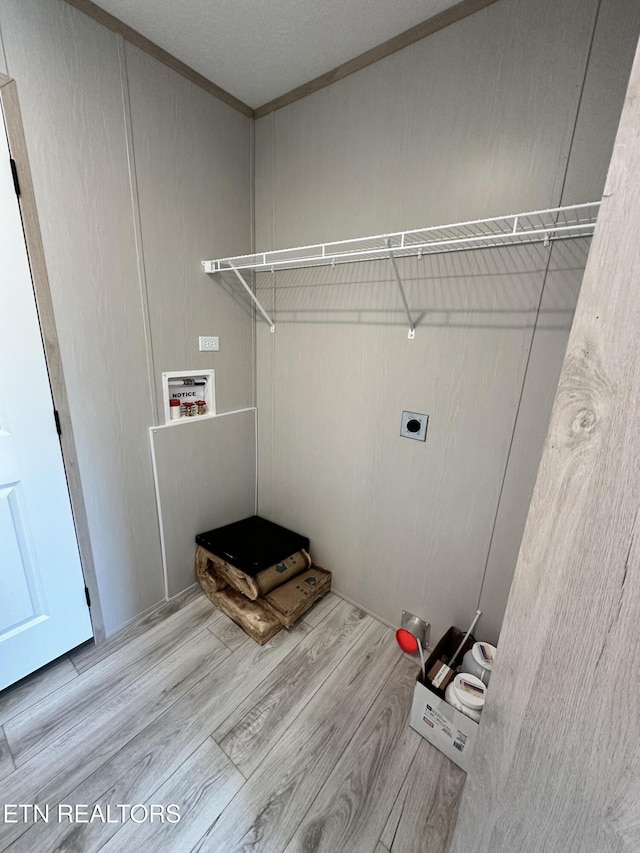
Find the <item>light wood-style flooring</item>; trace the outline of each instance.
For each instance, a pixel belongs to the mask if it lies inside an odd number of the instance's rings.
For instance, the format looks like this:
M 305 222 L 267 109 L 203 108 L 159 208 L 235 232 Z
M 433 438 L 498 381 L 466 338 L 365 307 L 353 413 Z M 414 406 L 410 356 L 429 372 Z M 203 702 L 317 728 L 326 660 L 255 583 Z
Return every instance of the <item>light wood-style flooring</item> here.
M 125 629 L 104 646 L 85 645 L 0 695 L 0 850 L 128 853 L 132 851 L 197 851 L 271 853 L 325 851 L 329 853 L 446 853 L 452 834 L 465 775 L 407 725 L 416 666 L 399 652 L 391 630 L 331 593 L 322 600 L 295 626 L 260 648 L 203 596 L 193 591 Z M 179 805 L 180 822 L 118 820 L 118 805 Z M 112 822 L 57 823 L 59 804 L 100 805 L 104 816 L 110 804 Z M 4 822 L 3 805 L 49 805 L 49 823 L 18 811 L 16 822 Z

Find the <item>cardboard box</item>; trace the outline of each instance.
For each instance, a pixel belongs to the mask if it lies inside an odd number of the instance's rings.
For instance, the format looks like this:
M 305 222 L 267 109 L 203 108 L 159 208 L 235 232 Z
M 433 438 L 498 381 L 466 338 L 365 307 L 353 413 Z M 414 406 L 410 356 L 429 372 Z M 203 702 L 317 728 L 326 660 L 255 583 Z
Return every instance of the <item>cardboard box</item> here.
M 427 671 L 427 681 L 426 683 L 430 685 L 430 689 L 435 690 L 439 695 L 443 695 L 450 682 L 455 678 L 455 670 L 440 660 L 438 660 L 432 668 Z
M 469 769 L 479 726 L 480 725 L 445 702 L 443 689 L 434 689 L 432 685 L 423 683 L 421 671 L 417 677 L 410 717 L 410 726 L 464 771 Z M 433 670 L 441 658 L 449 660 L 456 650 L 464 634 L 458 629 L 452 626 L 437 644 L 426 662 L 427 673 Z M 460 663 L 465 652 L 472 647 L 475 640 L 471 635 L 464 646 L 454 666 Z
M 319 599 L 330 591 L 332 576 L 330 572 L 320 567 L 313 565 L 308 569 L 282 585 L 277 587 L 259 599 L 277 618 L 283 626 L 289 628 Z

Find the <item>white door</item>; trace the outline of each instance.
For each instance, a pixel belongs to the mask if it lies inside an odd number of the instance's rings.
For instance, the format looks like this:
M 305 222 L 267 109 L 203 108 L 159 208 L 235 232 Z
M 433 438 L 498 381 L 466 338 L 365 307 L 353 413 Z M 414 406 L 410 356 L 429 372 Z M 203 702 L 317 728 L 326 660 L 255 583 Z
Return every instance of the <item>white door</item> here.
M 0 690 L 93 636 L 55 417 L 17 197 L 13 185 L 8 144 L 0 112 Z

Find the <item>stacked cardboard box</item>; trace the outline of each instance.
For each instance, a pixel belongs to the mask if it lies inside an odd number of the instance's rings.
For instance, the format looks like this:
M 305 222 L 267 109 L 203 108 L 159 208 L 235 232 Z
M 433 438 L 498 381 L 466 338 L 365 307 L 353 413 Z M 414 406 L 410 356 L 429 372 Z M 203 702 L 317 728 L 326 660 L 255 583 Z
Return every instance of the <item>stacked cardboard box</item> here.
M 195 564 L 196 576 L 204 592 L 217 607 L 235 621 L 258 643 L 264 644 L 280 630 L 289 627 L 321 597 L 331 589 L 331 572 L 313 565 L 308 552 L 309 540 L 256 515 L 234 524 L 198 535 Z

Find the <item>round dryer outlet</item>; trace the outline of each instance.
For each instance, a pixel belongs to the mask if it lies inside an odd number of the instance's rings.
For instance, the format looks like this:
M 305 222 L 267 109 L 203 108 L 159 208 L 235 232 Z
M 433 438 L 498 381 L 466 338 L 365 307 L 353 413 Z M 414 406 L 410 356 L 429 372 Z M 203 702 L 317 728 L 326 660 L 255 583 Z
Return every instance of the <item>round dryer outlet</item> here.
M 400 436 L 425 442 L 426 438 L 429 417 L 425 414 L 417 413 L 403 410 L 402 415 Z

